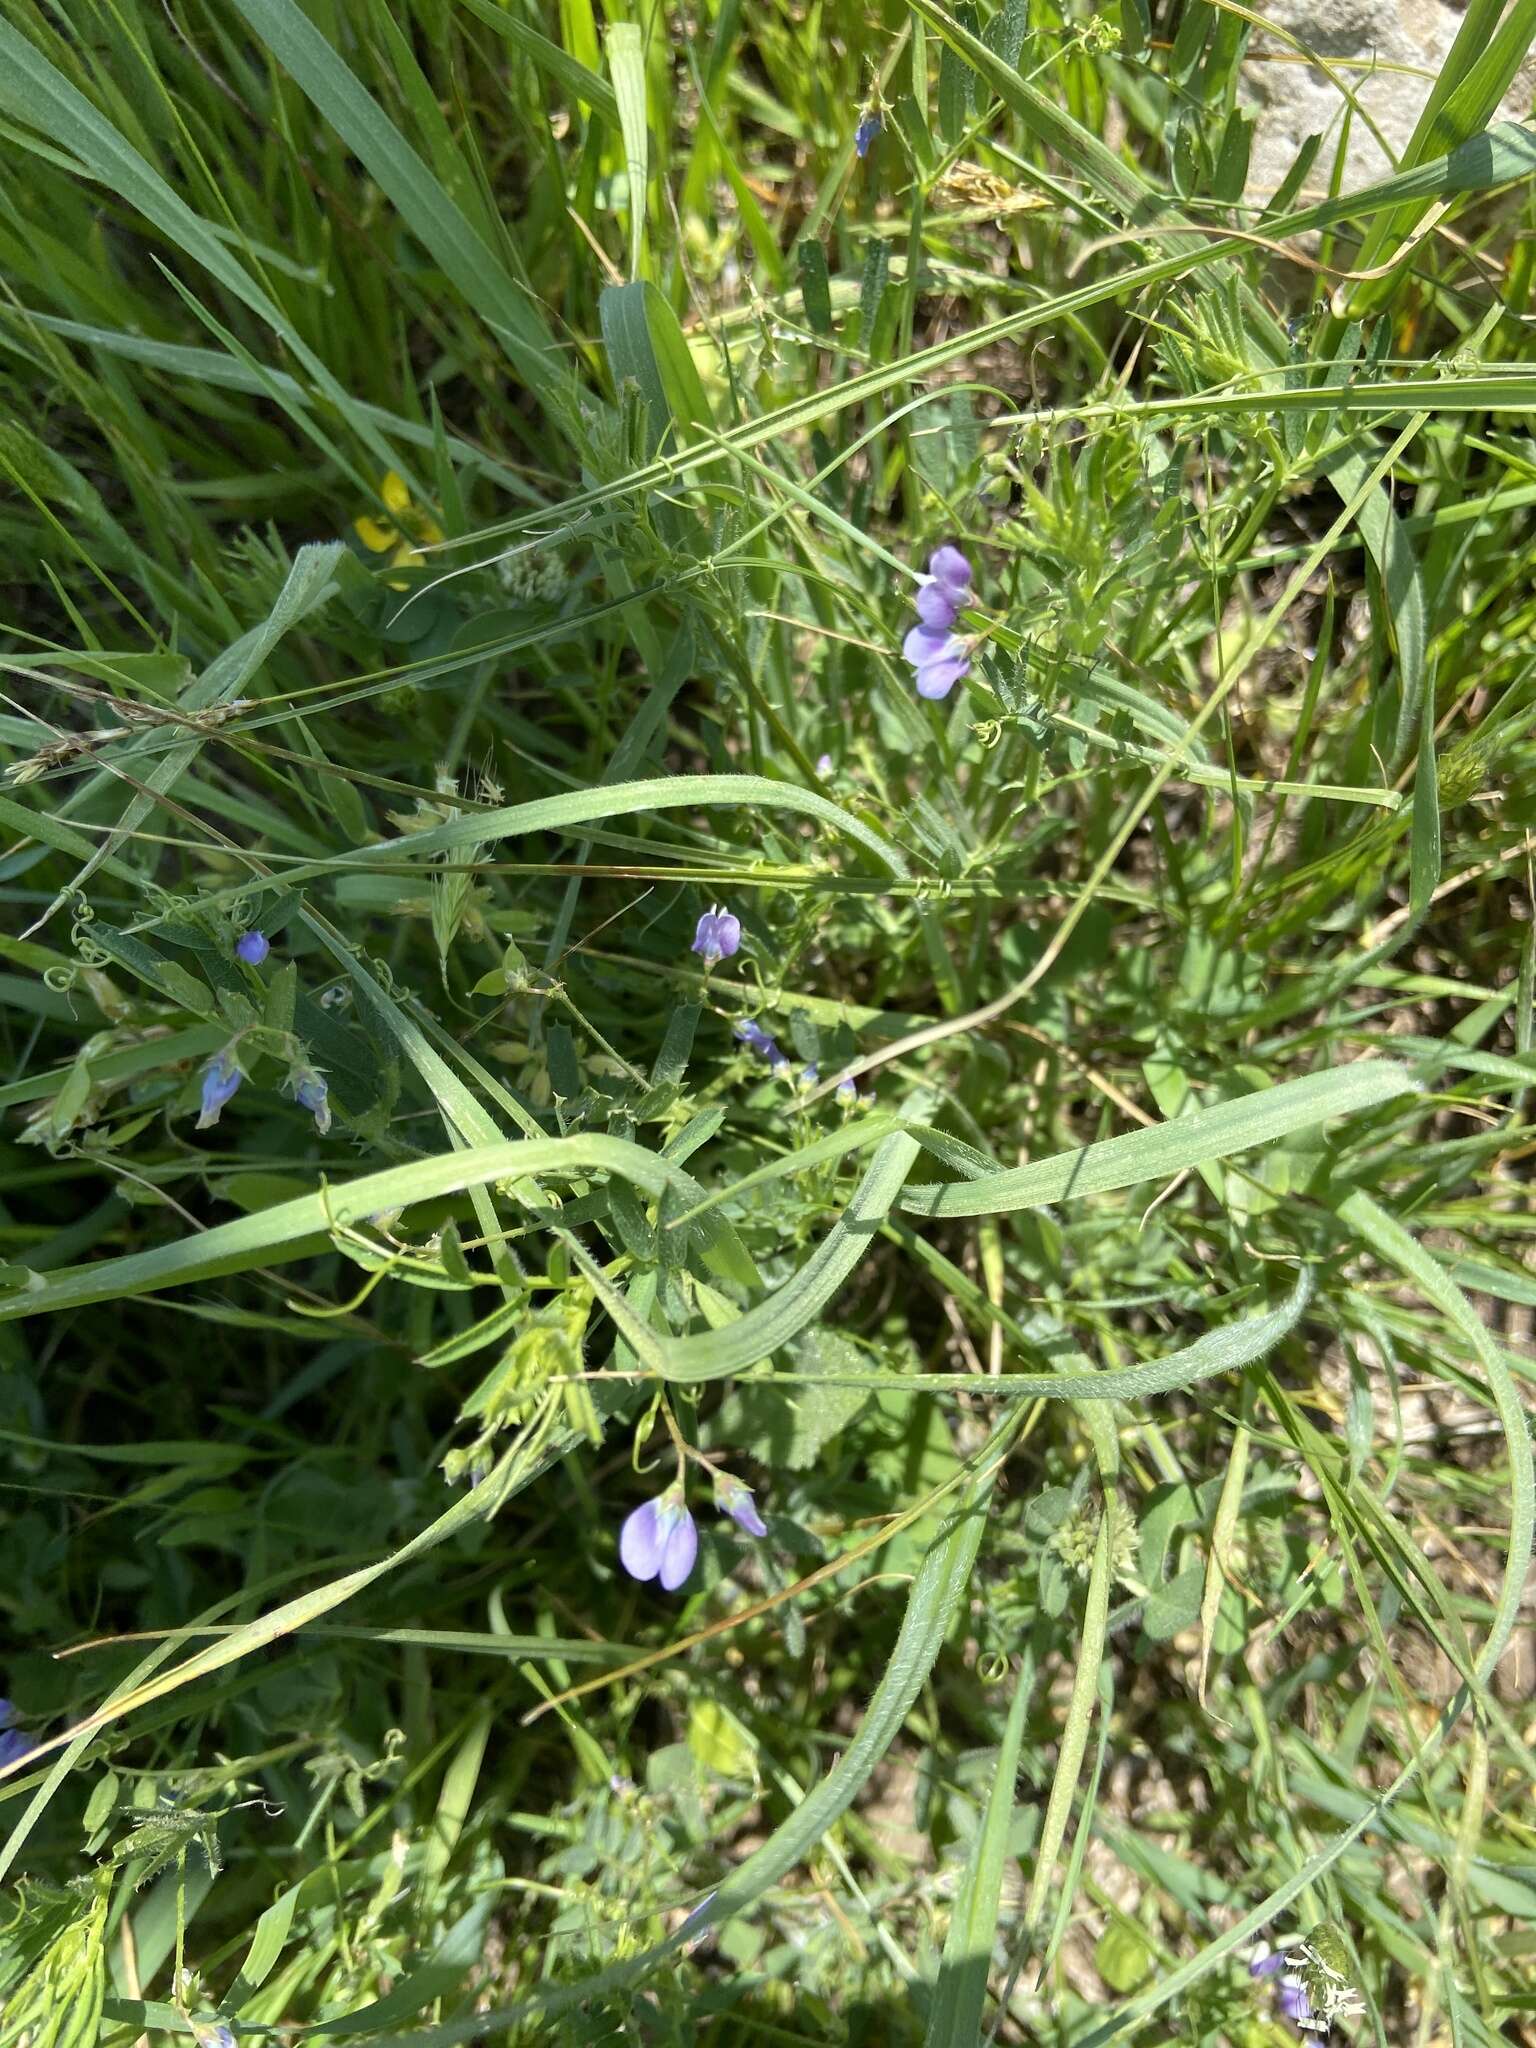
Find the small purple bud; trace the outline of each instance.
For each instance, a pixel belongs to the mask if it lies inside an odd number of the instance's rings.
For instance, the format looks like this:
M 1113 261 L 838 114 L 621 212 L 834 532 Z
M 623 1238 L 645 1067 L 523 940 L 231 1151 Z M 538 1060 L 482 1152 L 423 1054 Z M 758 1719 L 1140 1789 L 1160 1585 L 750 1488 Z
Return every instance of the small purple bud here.
M 817 776 L 824 778 L 830 778 L 835 772 L 835 766 L 832 756 L 828 753 L 822 753 L 818 758 L 815 765 Z
M 202 1129 L 217 1124 L 223 1108 L 238 1090 L 244 1077 L 236 1062 L 231 1047 L 225 1046 L 206 1066 L 202 1085 L 200 1113 L 195 1128 Z
M 331 1126 L 331 1113 L 326 1082 L 318 1072 L 308 1067 L 301 1067 L 293 1070 L 289 1077 L 296 1104 L 313 1116 L 317 1131 L 323 1136 Z
M 805 1066 L 799 1078 L 798 1086 L 802 1092 L 809 1093 L 816 1087 L 819 1079 L 819 1066 L 813 1061 Z
M 262 965 L 270 951 L 270 944 L 267 938 L 261 931 L 253 929 L 242 933 L 236 941 L 234 950 L 238 958 L 253 967 Z
M 791 1077 L 792 1069 L 789 1060 L 775 1047 L 770 1057 L 770 1071 L 775 1078 L 784 1079 Z
M 191 2027 L 197 2048 L 236 2048 L 236 2037 L 228 2025 L 199 2023 L 194 2022 Z
M 758 1538 L 766 1536 L 767 1529 L 756 1507 L 752 1490 L 734 1476 L 717 1472 L 714 1477 L 714 1498 L 716 1506 L 733 1520 L 745 1533 Z
M 697 1556 L 697 1532 L 679 1481 L 656 1498 L 631 1511 L 620 1532 L 620 1559 L 627 1573 L 640 1582 L 658 1579 L 664 1590 L 676 1591 L 689 1576 Z
M 734 1037 L 753 1052 L 770 1056 L 775 1046 L 772 1039 L 753 1019 L 738 1020 L 734 1028 Z
M 741 928 L 739 919 L 717 904 L 700 915 L 691 949 L 702 957 L 708 969 L 720 960 L 733 956 L 740 946 Z
M 835 1091 L 835 1100 L 845 1109 L 853 1107 L 858 1101 L 858 1090 L 852 1074 L 845 1074 L 838 1081 Z
M 880 133 L 883 125 L 881 117 L 878 112 L 871 110 L 864 115 L 856 128 L 854 139 L 857 156 L 862 160 L 866 158 L 872 145 Z

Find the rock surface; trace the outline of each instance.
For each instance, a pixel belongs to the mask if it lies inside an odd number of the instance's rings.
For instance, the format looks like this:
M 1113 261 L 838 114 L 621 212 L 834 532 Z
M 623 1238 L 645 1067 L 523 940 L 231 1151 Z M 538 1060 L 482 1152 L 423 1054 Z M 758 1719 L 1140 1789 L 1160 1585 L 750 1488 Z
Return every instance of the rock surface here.
M 1428 93 L 1461 24 L 1464 9 L 1439 0 L 1266 0 L 1260 11 L 1280 34 L 1256 29 L 1244 67 L 1244 101 L 1257 117 L 1248 184 L 1251 198 L 1260 199 L 1279 185 L 1308 134 L 1321 133 L 1326 138 L 1306 183 L 1310 194 L 1327 192 L 1335 155 L 1343 138 L 1344 86 L 1355 94 L 1369 122 L 1356 111 L 1348 141 L 1342 184 L 1349 190 L 1388 174 L 1410 137 Z M 1536 57 L 1529 53 L 1501 110 L 1503 118 L 1529 117 L 1536 88 Z M 1297 45 L 1337 68 L 1334 77 L 1305 59 Z

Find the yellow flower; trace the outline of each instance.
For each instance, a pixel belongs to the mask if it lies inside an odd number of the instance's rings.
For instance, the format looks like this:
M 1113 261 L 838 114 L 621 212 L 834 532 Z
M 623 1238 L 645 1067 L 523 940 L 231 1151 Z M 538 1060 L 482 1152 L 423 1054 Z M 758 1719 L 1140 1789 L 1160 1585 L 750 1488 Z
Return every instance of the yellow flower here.
M 365 515 L 354 520 L 354 531 L 370 553 L 387 555 L 389 567 L 417 567 L 425 561 L 419 545 L 442 542 L 444 533 L 430 511 L 415 505 L 406 482 L 392 470 L 380 482 L 379 495 L 391 519 L 385 520 Z M 404 583 L 392 582 L 391 588 L 406 588 Z

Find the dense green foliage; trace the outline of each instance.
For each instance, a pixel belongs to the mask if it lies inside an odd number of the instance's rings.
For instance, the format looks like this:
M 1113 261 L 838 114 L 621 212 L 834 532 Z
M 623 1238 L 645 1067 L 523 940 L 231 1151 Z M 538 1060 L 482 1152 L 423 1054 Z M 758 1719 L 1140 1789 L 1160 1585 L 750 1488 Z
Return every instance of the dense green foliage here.
M 21 1719 L 0 1738 L 0 2048 L 171 2038 L 455 2042 L 1284 2044 L 1275 1980 L 1249 1976 L 1256 1943 L 1312 1938 L 1298 1968 L 1357 2040 L 1485 2045 L 1536 2005 L 1530 1613 L 1532 1227 L 1536 133 L 1497 118 L 1536 27 L 1536 0 L 1472 4 L 1396 177 L 1351 190 L 1337 130 L 1275 194 L 1249 189 L 1248 11 L 1125 0 L 1108 20 L 1036 5 L 610 7 L 467 0 L 0 0 L 0 528 L 6 559 L 0 1107 L 0 1686 Z M 924 700 L 900 651 L 926 561 L 946 541 L 972 562 L 968 676 Z M 699 1557 L 675 1592 L 620 1568 L 620 1524 L 684 1473 Z M 740 950 L 691 950 L 714 905 L 741 919 Z

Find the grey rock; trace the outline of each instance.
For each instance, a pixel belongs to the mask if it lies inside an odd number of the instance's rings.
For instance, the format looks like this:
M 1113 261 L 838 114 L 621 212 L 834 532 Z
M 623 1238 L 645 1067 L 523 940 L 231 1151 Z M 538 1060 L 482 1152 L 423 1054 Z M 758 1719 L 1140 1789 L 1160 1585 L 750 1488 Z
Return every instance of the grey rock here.
M 1249 197 L 1262 200 L 1281 183 L 1308 134 L 1321 133 L 1325 141 L 1306 183 L 1310 196 L 1327 193 L 1338 148 L 1345 143 L 1344 118 L 1348 92 L 1360 103 L 1349 130 L 1341 185 L 1350 190 L 1389 174 L 1407 142 L 1462 21 L 1463 10 L 1442 0 L 1269 0 L 1262 11 L 1269 28 L 1255 31 L 1244 66 L 1242 98 L 1256 120 L 1249 176 Z M 1500 111 L 1504 118 L 1528 117 L 1536 91 L 1536 57 L 1529 52 Z

